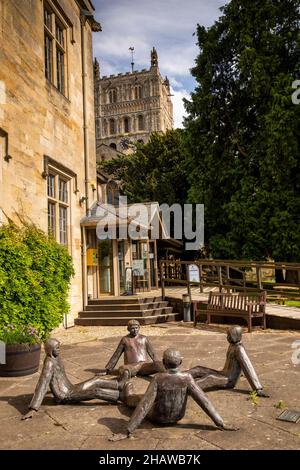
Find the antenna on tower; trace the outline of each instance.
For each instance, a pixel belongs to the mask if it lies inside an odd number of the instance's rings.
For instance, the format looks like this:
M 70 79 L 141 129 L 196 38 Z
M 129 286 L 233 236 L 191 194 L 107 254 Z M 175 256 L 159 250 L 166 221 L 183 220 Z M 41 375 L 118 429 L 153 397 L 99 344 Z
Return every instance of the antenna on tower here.
M 131 68 L 133 73 L 134 69 L 134 48 L 132 45 L 131 47 L 129 47 L 130 52 L 131 50 L 131 57 L 132 61 L 131 62 Z

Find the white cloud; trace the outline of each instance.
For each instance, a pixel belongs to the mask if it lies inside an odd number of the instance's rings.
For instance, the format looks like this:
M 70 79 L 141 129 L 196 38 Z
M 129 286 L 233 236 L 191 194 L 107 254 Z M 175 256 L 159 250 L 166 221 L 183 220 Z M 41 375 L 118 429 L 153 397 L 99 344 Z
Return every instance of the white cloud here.
M 184 89 L 176 91 L 171 88 L 171 93 L 173 94 L 172 99 L 173 106 L 174 122 L 174 128 L 182 128 L 183 126 L 182 122 L 184 117 L 186 113 L 183 102 L 183 98 L 190 99 L 190 94 L 185 90 Z
M 194 34 L 198 23 L 205 26 L 211 25 L 220 15 L 219 8 L 227 2 L 226 0 L 157 0 L 106 0 L 93 0 L 96 19 L 102 23 L 103 32 L 94 34 L 94 54 L 100 62 L 102 76 L 130 71 L 131 56 L 128 48 L 133 45 L 135 49 L 134 57 L 135 71 L 150 67 L 150 52 L 153 46 L 157 48 L 159 59 L 159 67 L 162 75 L 168 75 L 171 84 L 175 90 L 173 99 L 174 105 L 174 120 L 177 126 L 181 125 L 184 110 L 182 100 L 192 89 L 194 82 L 191 78 L 190 71 L 199 52 Z
M 170 77 L 169 79 L 170 83 L 173 88 L 175 87 L 176 88 L 183 88 L 183 83 L 179 81 L 173 77 Z

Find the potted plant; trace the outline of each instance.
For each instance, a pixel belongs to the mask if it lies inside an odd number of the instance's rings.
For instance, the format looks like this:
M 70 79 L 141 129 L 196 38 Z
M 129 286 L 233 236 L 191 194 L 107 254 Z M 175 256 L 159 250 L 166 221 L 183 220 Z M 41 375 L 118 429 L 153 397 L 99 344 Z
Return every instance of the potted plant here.
M 4 352 L 3 357 L 4 359 L 0 365 L 0 376 L 22 376 L 31 374 L 37 371 L 39 367 L 40 354 L 41 350 L 41 341 L 38 335 L 38 330 L 31 326 L 21 326 L 7 325 L 9 326 L 4 326 L 0 335 L 0 339 L 6 347 L 2 348 Z
M 64 315 L 69 311 L 68 292 L 71 278 L 74 273 L 72 259 L 65 247 L 57 243 L 53 238 L 48 236 L 34 225 L 23 223 L 22 228 L 11 223 L 0 226 L 0 341 L 6 354 L 6 364 L 0 365 L 0 375 L 26 375 L 36 371 L 37 364 L 29 361 L 39 361 L 40 343 L 49 337 L 51 331 L 62 323 Z M 17 361 L 21 361 L 24 365 L 18 366 Z

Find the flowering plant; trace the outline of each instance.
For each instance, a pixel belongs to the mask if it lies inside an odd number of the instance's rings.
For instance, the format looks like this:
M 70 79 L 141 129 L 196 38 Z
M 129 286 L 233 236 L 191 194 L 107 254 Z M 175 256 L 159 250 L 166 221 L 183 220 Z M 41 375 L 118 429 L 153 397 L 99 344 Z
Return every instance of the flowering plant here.
M 30 344 L 30 345 L 38 343 L 41 341 L 39 336 L 38 331 L 35 327 L 24 325 L 5 325 L 0 333 L 0 340 L 1 340 L 8 345 L 17 344 Z

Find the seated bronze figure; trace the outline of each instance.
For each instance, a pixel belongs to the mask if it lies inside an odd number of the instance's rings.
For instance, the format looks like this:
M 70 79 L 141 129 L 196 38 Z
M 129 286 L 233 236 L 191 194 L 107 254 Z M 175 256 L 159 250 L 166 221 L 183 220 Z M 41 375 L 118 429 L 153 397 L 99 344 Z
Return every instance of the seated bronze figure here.
M 110 374 L 113 370 L 122 354 L 124 354 L 124 365 L 119 368 L 119 376 L 125 380 L 138 375 L 147 376 L 164 370 L 164 368 L 161 361 L 159 361 L 153 348 L 148 338 L 146 336 L 139 334 L 140 326 L 138 320 L 129 320 L 127 328 L 129 334 L 123 337 L 114 353 L 105 367 L 107 374 Z M 148 355 L 153 361 L 149 362 Z
M 44 361 L 43 368 L 40 376 L 32 399 L 30 404 L 28 413 L 23 416 L 22 419 L 32 418 L 34 414 L 38 411 L 47 392 L 49 387 L 57 402 L 61 404 L 68 404 L 97 399 L 115 403 L 120 399 L 120 391 L 124 387 L 124 382 L 115 380 L 103 380 L 96 376 L 83 382 L 73 385 L 68 379 L 62 362 L 60 356 L 60 344 L 58 340 L 54 339 L 50 339 L 45 342 L 45 347 L 46 357 Z
M 226 361 L 222 370 L 220 371 L 201 366 L 197 366 L 192 368 L 187 371 L 191 374 L 201 388 L 205 390 L 212 388 L 231 389 L 235 387 L 239 379 L 242 371 L 243 372 L 251 387 L 256 392 L 258 396 L 265 397 L 269 397 L 269 395 L 264 391 L 252 364 L 241 341 L 242 339 L 242 328 L 239 326 L 233 326 L 228 329 L 227 338 L 229 345 L 226 356 Z

